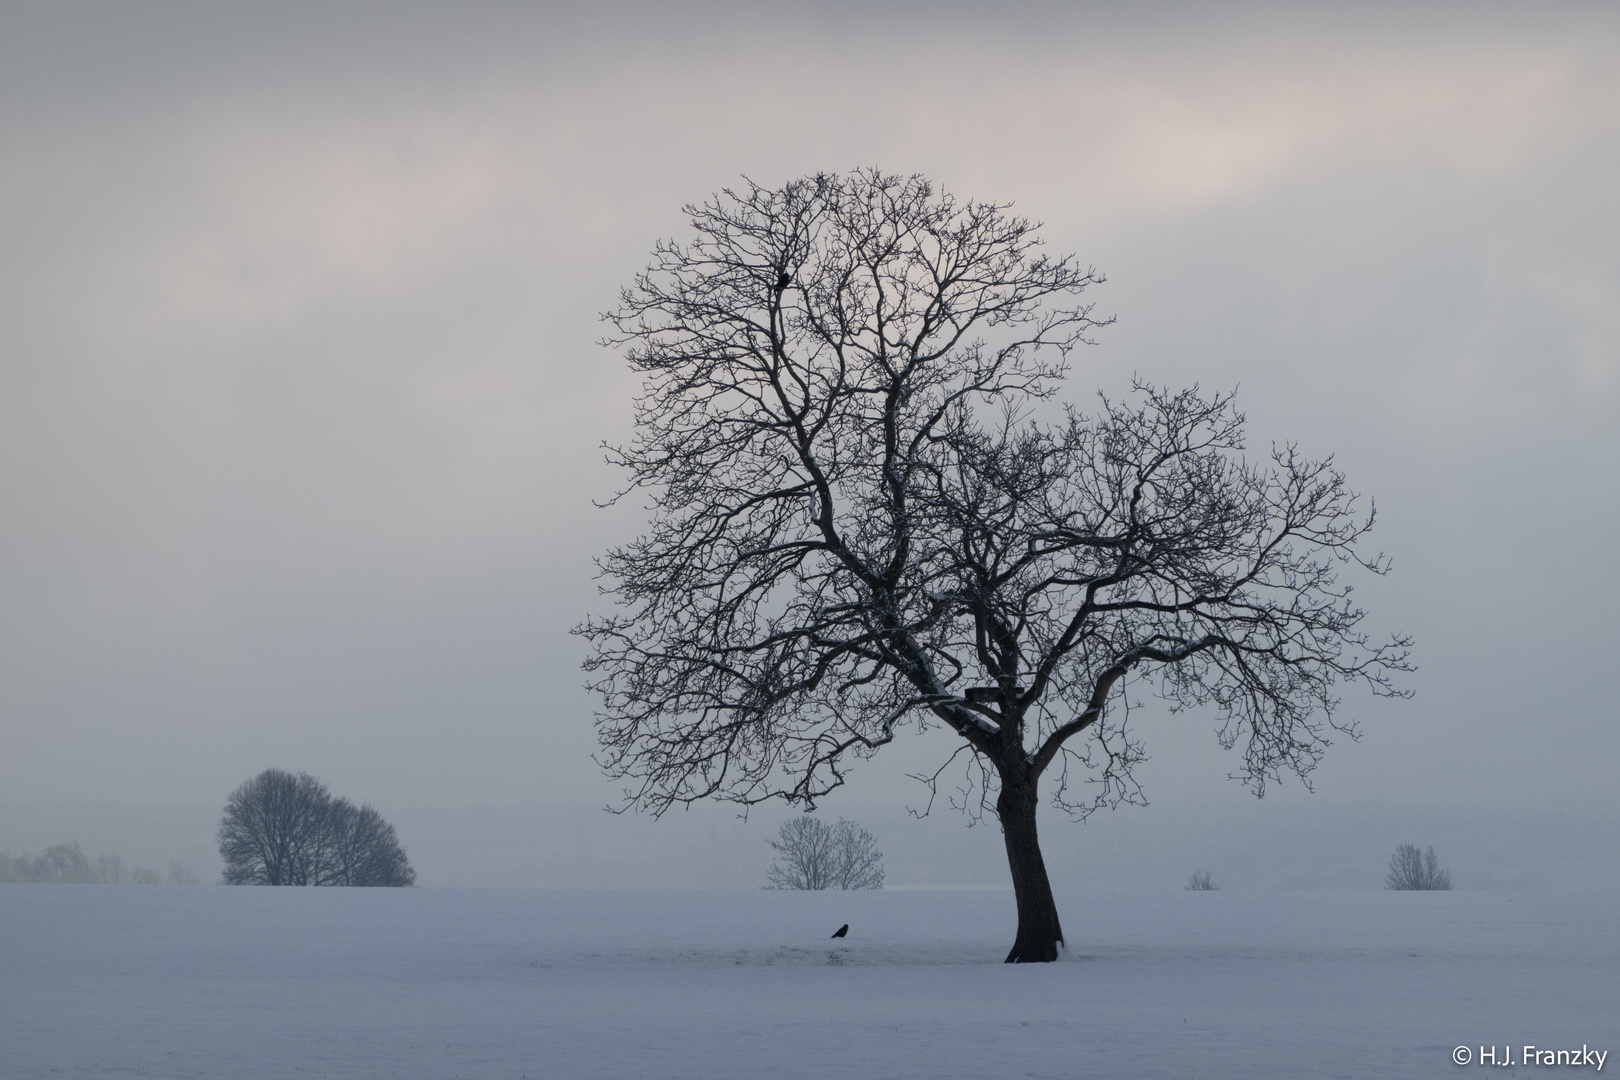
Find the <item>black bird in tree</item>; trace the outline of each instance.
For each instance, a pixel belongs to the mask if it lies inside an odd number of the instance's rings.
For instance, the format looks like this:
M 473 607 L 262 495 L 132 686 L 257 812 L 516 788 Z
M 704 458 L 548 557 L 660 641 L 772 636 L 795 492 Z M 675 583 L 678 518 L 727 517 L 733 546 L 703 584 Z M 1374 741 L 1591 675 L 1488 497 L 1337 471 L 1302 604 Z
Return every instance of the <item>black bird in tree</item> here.
M 791 275 L 784 271 L 779 274 L 776 286 L 777 291 L 785 290 L 791 284 Z
M 849 925 L 844 923 L 835 933 L 830 936 L 833 938 L 842 938 L 846 936 L 849 929 Z

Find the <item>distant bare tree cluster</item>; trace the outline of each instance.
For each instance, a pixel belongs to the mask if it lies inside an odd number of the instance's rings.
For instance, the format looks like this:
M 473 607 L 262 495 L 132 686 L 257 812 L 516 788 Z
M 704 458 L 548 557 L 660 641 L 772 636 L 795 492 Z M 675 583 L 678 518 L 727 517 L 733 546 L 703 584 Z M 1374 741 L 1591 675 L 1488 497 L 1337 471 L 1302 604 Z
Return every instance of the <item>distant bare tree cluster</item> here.
M 220 851 L 225 863 L 225 884 L 288 886 L 411 886 L 416 877 L 391 825 L 372 807 L 333 797 L 325 785 L 307 773 L 294 774 L 271 768 L 240 786 L 228 798 L 219 833 Z
M 1415 844 L 1400 844 L 1391 858 L 1384 888 L 1391 890 L 1451 890 L 1450 872 L 1440 867 L 1433 846 L 1421 851 Z
M 1214 881 L 1209 871 L 1198 869 L 1193 872 L 1185 888 L 1188 891 L 1218 891 L 1219 887 Z
M 769 888 L 787 890 L 882 889 L 885 875 L 880 852 L 871 833 L 856 823 L 840 818 L 834 826 L 812 816 L 799 816 L 783 824 L 777 840 L 768 842 L 779 855 L 768 871 Z
M 0 883 L 81 884 L 198 884 L 199 880 L 186 864 L 179 860 L 171 860 L 167 878 L 160 878 L 155 872 L 137 865 L 127 867 L 117 854 L 100 854 L 92 863 L 76 841 L 50 846 L 36 856 L 0 854 Z

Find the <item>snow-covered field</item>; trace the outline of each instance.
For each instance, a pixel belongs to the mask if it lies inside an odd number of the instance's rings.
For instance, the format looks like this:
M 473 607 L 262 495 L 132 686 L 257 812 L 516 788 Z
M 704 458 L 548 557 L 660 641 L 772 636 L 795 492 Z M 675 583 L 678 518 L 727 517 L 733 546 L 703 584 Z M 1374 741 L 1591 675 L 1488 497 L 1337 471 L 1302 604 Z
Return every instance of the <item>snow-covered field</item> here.
M 0 1076 L 573 1078 L 700 1077 L 1498 1077 L 1569 1073 L 1570 1067 L 1523 1067 L 1523 1047 L 1609 1051 L 1605 1069 L 1620 1071 L 1620 904 L 1615 894 L 1500 892 L 1407 893 L 1359 892 L 1070 893 L 1059 896 L 1072 955 L 1059 965 L 1000 965 L 1014 926 L 1008 892 L 823 893 L 467 890 L 325 890 L 92 886 L 0 886 Z M 1513 1068 L 1451 1064 L 1458 1046 L 1511 1048 Z M 847 921 L 848 939 L 827 936 Z

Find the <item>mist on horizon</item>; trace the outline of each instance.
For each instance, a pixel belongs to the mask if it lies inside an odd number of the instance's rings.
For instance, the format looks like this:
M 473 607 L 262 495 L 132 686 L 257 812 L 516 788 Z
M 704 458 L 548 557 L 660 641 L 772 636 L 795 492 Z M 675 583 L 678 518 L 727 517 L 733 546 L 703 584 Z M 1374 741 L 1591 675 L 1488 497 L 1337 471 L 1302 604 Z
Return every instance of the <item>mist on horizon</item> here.
M 619 483 L 600 446 L 627 438 L 636 386 L 597 319 L 694 203 L 745 175 L 766 184 L 864 165 L 925 176 L 960 196 L 1013 201 L 1049 244 L 1108 275 L 1089 298 L 1119 319 L 1076 356 L 1064 397 L 1083 409 L 1144 379 L 1238 391 L 1254 450 L 1287 440 L 1334 460 L 1379 507 L 1373 545 L 1394 557 L 1392 577 L 1361 586 L 1373 632 L 1414 635 L 1413 701 L 1345 698 L 1365 737 L 1329 750 L 1311 803 L 1295 784 L 1257 804 L 1230 785 L 1211 717 L 1143 708 L 1144 788 L 1155 803 L 1207 805 L 1250 829 L 1230 856 L 1272 888 L 1287 881 L 1265 839 L 1300 813 L 1324 823 L 1336 804 L 1422 806 L 1470 852 L 1487 821 L 1536 846 L 1535 815 L 1563 813 L 1576 847 L 1614 807 L 1620 732 L 1605 675 L 1620 636 L 1607 608 L 1620 591 L 1612 538 L 1620 531 L 1620 214 L 1611 193 L 1620 147 L 1619 19 L 1605 8 L 1237 9 L 1019 6 L 996 19 L 965 5 L 925 20 L 917 6 L 603 7 L 568 15 L 548 8 L 149 4 L 137 9 L 10 6 L 0 19 L 0 468 L 0 850 L 68 841 L 76 805 L 177 807 L 163 837 L 192 837 L 233 787 L 267 767 L 308 771 L 427 839 L 423 883 L 495 884 L 538 833 L 522 882 L 636 882 L 610 862 L 567 876 L 567 845 L 624 835 L 627 852 L 684 851 L 713 878 L 748 888 L 747 856 L 693 828 L 583 823 L 550 835 L 541 815 L 458 863 L 454 809 L 539 804 L 600 808 L 618 796 L 598 767 L 574 624 L 601 610 L 591 559 L 645 526 L 640 504 L 595 508 Z M 999 844 L 956 821 L 906 833 L 913 772 L 950 752 L 940 738 L 889 747 L 822 809 L 860 808 L 922 846 L 912 880 L 948 884 L 939 871 Z M 1212 834 L 1156 805 L 1079 826 L 1043 819 L 1043 839 L 1072 854 L 1071 884 L 1157 882 L 1171 864 L 1125 858 L 1122 837 L 1144 829 L 1177 861 Z M 1387 848 L 1389 842 L 1361 809 L 1323 832 Z M 1470 872 L 1501 887 L 1535 877 L 1511 858 L 1493 870 L 1481 848 Z M 204 864 L 212 834 L 135 858 Z M 1333 859 L 1312 855 L 1309 888 L 1353 880 Z

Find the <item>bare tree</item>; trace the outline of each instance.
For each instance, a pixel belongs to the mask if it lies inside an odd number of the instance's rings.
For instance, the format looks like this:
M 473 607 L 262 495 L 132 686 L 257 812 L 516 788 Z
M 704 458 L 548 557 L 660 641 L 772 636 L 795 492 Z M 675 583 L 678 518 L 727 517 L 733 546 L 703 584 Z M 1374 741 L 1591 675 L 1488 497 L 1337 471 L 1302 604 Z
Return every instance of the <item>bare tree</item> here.
M 225 862 L 224 883 L 280 886 L 314 884 L 319 871 L 320 835 L 331 796 L 326 787 L 307 773 L 296 775 L 272 768 L 239 786 L 228 797 L 219 833 L 220 853 Z
M 329 835 L 331 847 L 330 865 L 332 884 L 367 887 L 409 885 L 414 883 L 414 873 L 398 840 L 393 826 L 385 821 L 375 809 L 368 805 L 356 806 L 340 798 L 333 803 Z
M 1218 891 L 1219 887 L 1214 881 L 1211 874 L 1207 871 L 1202 869 L 1198 869 L 1193 872 L 1185 888 L 1188 891 Z
M 1337 471 L 1286 446 L 1257 461 L 1242 455 L 1242 420 L 1227 396 L 1137 386 L 1130 402 L 1105 401 L 1095 417 L 1067 408 L 1057 423 L 1036 423 L 1030 409 L 1055 393 L 1071 352 L 1099 322 L 1079 295 L 1102 278 L 1072 260 L 1041 255 L 1034 225 L 997 204 L 957 201 L 916 176 L 905 180 L 868 171 L 806 178 L 772 191 L 751 183 L 687 210 L 696 239 L 663 242 L 609 318 L 630 365 L 644 376 L 635 442 L 612 452 L 654 511 L 650 532 L 599 563 L 620 611 L 577 628 L 593 645 L 586 667 L 601 698 L 598 762 L 627 784 L 628 804 L 658 812 L 700 799 L 813 803 L 844 782 L 846 767 L 892 741 L 904 725 L 952 731 L 967 765 L 955 804 L 999 817 L 1017 902 L 1018 930 L 1008 962 L 1055 960 L 1063 936 L 1035 828 L 1039 781 L 1052 772 L 1051 799 L 1073 815 L 1142 798 L 1132 773 L 1145 751 L 1127 727 L 1130 685 L 1148 685 L 1178 709 L 1207 705 L 1220 715 L 1219 741 L 1243 753 L 1237 776 L 1259 793 L 1284 771 L 1307 777 L 1337 728 L 1335 685 L 1349 679 L 1392 694 L 1391 673 L 1406 669 L 1406 639 L 1372 644 L 1336 572 L 1348 563 L 1383 574 L 1385 560 L 1356 554 L 1371 521 Z M 922 778 L 936 791 L 944 769 Z
M 770 888 L 798 890 L 855 889 L 882 889 L 885 873 L 875 839 L 869 831 L 855 823 L 841 818 L 834 826 L 807 815 L 793 818 L 782 825 L 777 840 L 768 842 L 779 855 L 766 874 Z
M 1391 890 L 1451 890 L 1450 872 L 1440 867 L 1433 846 L 1421 851 L 1415 844 L 1399 844 L 1391 858 L 1384 888 Z
M 836 878 L 837 888 L 845 890 L 878 890 L 883 887 L 885 872 L 882 862 L 882 854 L 877 848 L 874 836 L 863 827 L 841 818 L 835 827 L 835 848 L 839 854 Z
M 780 827 L 778 840 L 768 842 L 779 856 L 766 873 L 770 888 L 793 890 L 823 890 L 832 888 L 835 862 L 832 829 L 824 822 L 814 817 L 800 816 L 789 820 Z
M 221 855 L 225 861 L 224 881 L 228 884 L 326 886 L 408 886 L 414 883 L 414 873 L 391 825 L 369 806 L 356 807 L 345 799 L 334 799 L 325 785 L 307 773 L 293 774 L 271 768 L 237 788 L 228 798 L 219 833 Z

